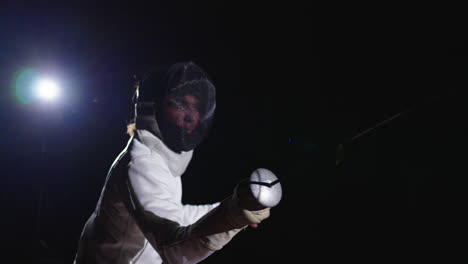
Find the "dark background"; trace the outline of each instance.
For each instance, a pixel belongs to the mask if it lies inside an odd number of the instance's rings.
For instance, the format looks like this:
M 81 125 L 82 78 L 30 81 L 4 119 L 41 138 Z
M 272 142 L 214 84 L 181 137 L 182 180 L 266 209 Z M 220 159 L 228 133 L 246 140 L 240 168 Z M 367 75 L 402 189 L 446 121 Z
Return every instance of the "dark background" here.
M 466 175 L 464 164 L 466 157 L 466 106 L 463 91 L 466 86 L 466 40 L 463 34 L 464 21 L 456 14 L 416 7 L 365 7 L 368 12 L 356 6 L 323 7 L 294 5 L 234 5 L 203 1 L 191 2 L 174 1 L 170 3 L 53 4 L 46 2 L 3 4 L 0 13 L 0 95 L 2 187 L 0 192 L 2 259 L 7 263 L 72 263 L 82 226 L 93 211 L 110 164 L 126 142 L 125 125 L 128 118 L 133 74 L 140 73 L 156 65 L 183 60 L 193 60 L 210 74 L 217 88 L 217 111 L 214 126 L 208 139 L 198 148 L 184 178 L 184 203 L 209 203 L 218 201 L 229 195 L 237 182 L 259 167 L 270 168 L 282 179 L 284 194 L 282 203 L 272 210 L 272 216 L 257 229 L 244 231 L 222 250 L 209 257 L 204 263 L 294 263 L 350 261 L 381 262 L 385 260 L 445 260 L 463 258 L 464 223 Z M 15 97 L 13 83 L 19 71 L 27 66 L 51 72 L 63 79 L 64 100 L 54 105 L 23 104 Z M 352 137 L 400 112 L 399 117 L 357 138 Z

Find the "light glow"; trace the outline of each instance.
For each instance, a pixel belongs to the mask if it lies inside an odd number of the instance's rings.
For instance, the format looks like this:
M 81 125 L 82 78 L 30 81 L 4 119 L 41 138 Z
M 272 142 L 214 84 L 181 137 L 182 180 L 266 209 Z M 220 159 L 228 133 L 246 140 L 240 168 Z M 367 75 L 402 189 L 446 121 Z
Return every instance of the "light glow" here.
M 42 99 L 48 101 L 52 101 L 56 99 L 59 95 L 59 87 L 58 83 L 53 80 L 49 79 L 42 79 L 38 81 L 36 89 L 37 95 L 40 99 Z

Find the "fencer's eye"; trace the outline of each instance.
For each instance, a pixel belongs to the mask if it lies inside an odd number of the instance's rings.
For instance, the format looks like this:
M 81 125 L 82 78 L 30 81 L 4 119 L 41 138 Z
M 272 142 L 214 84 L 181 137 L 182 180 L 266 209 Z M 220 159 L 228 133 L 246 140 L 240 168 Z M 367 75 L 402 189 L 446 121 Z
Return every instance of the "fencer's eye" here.
M 177 106 L 177 103 L 173 100 L 166 100 L 165 103 L 166 106 Z
M 184 116 L 184 120 L 186 123 L 190 123 L 193 122 L 193 119 L 191 115 L 188 114 Z
M 182 100 L 181 103 L 181 107 L 185 108 L 189 108 L 189 104 L 186 100 Z
M 183 102 L 175 100 L 171 100 L 170 102 L 170 106 L 172 106 L 182 109 L 186 108 L 185 107 L 183 103 Z

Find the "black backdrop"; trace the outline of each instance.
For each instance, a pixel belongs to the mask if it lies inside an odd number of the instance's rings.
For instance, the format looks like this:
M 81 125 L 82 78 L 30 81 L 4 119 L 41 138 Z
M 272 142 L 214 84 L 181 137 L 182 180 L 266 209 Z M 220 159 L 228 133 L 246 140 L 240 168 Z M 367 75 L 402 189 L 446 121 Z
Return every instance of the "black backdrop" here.
M 463 165 L 466 145 L 464 125 L 466 110 L 461 90 L 466 86 L 465 41 L 453 27 L 462 24 L 455 15 L 446 21 L 447 27 L 416 12 L 362 14 L 342 8 L 325 9 L 316 7 L 231 5 L 212 2 L 177 2 L 173 3 L 134 4 L 126 3 L 98 4 L 6 4 L 0 12 L 1 106 L 0 116 L 3 124 L 0 156 L 2 161 L 1 221 L 2 256 L 16 263 L 70 263 L 74 256 L 81 229 L 94 207 L 110 164 L 126 142 L 125 124 L 128 114 L 133 74 L 158 64 L 181 60 L 193 60 L 209 72 L 217 87 L 218 105 L 215 123 L 209 138 L 198 149 L 184 177 L 184 203 L 206 203 L 218 201 L 230 194 L 235 184 L 257 167 L 266 167 L 277 173 L 283 183 L 284 199 L 260 228 L 243 232 L 222 250 L 203 263 L 235 263 L 368 261 L 454 259 L 461 256 L 463 196 L 466 183 Z M 11 84 L 17 71 L 27 66 L 54 69 L 68 79 L 67 96 L 60 105 L 41 110 L 34 104 L 24 105 L 15 100 Z M 358 133 L 403 111 L 401 116 L 353 140 Z M 38 220 L 39 186 L 43 186 L 40 215 Z

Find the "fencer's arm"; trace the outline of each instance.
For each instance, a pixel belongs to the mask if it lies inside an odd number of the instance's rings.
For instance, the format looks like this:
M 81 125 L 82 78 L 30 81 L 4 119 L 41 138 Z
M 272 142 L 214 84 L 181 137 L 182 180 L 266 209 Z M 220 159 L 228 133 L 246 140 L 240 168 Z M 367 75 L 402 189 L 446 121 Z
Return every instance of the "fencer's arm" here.
M 198 205 L 184 204 L 182 207 L 182 214 L 181 225 L 188 225 L 192 224 L 198 220 L 203 216 L 216 207 L 220 204 L 219 201 L 218 203 L 210 204 Z
M 225 245 L 238 232 L 247 225 L 253 223 L 258 223 L 269 215 L 269 211 L 264 209 L 261 213 L 245 211 L 236 206 L 236 200 L 231 197 L 227 198 L 218 206 L 203 216 L 196 222 L 190 225 L 181 225 L 184 221 L 184 207 L 179 204 L 172 202 L 171 193 L 170 179 L 163 177 L 172 177 L 167 168 L 156 163 L 154 158 L 149 155 L 136 158 L 131 161 L 128 168 L 129 176 L 127 184 L 128 194 L 136 221 L 152 246 L 159 252 L 165 263 L 197 263 Z

